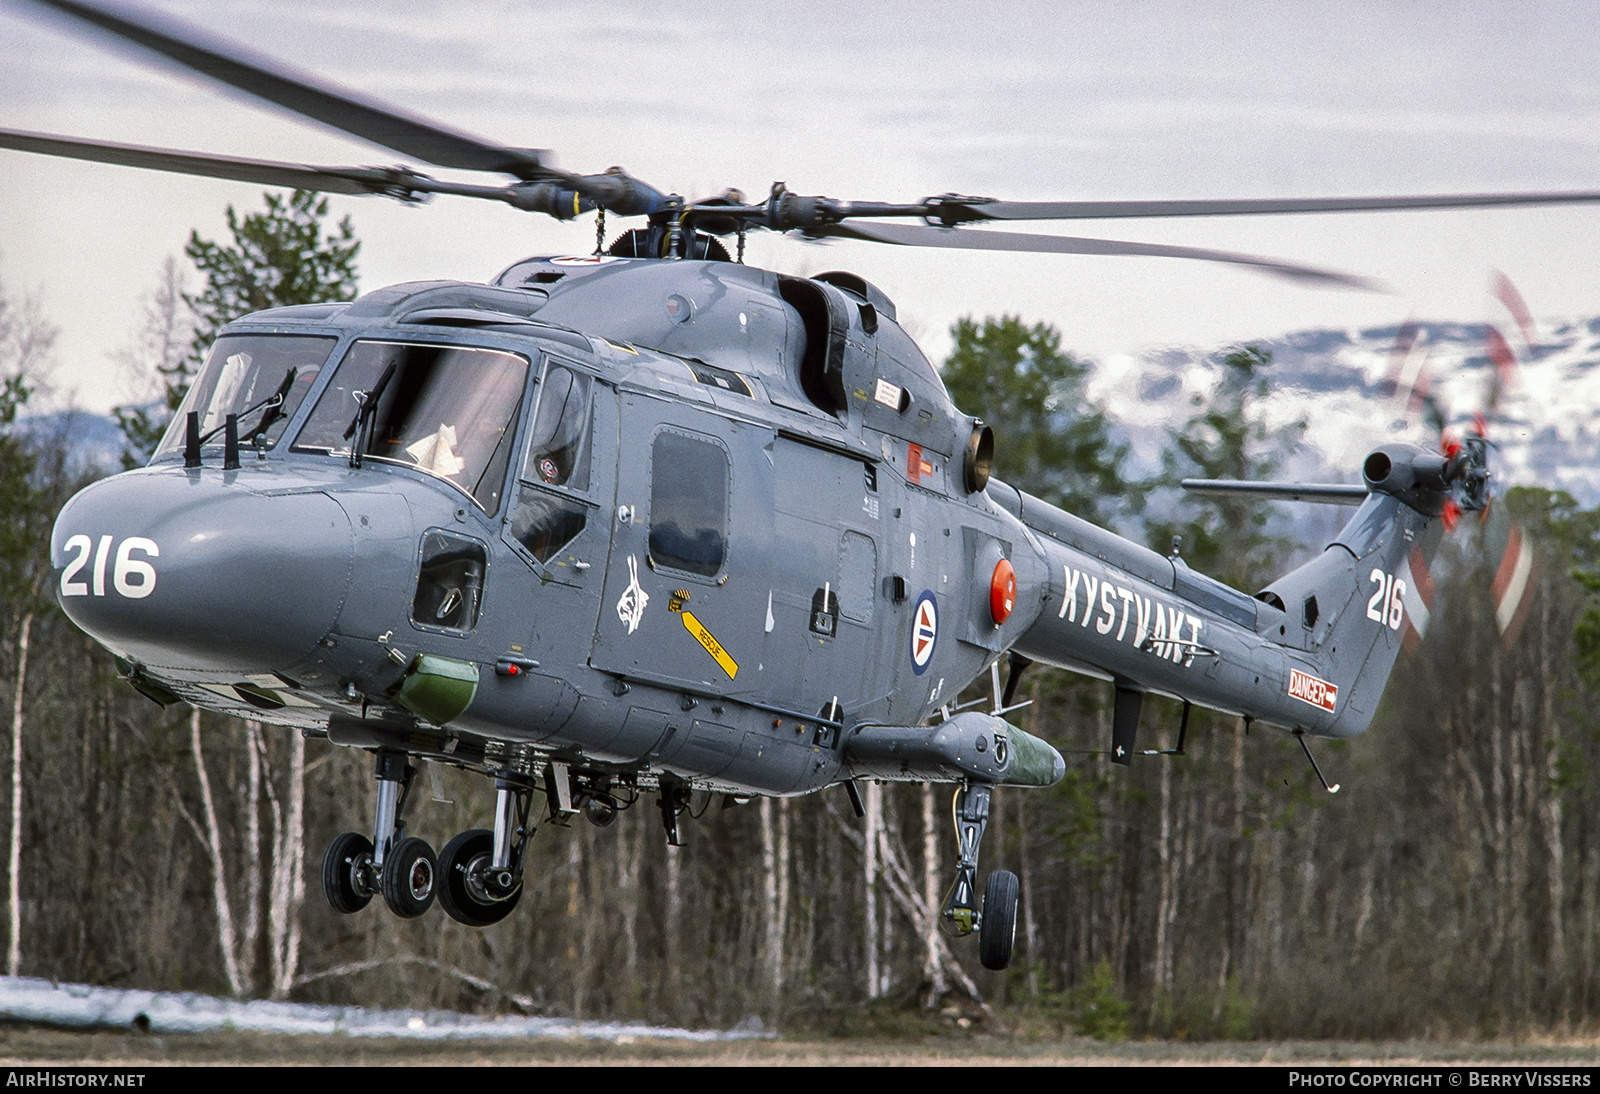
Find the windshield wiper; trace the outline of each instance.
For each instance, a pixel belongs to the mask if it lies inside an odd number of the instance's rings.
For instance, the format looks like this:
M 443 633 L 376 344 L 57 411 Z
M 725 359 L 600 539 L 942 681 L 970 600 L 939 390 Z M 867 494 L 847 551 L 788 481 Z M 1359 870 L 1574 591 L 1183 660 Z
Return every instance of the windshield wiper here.
M 375 417 L 379 401 L 397 369 L 398 360 L 393 360 L 388 366 L 372 389 L 360 394 L 358 410 L 342 434 L 344 439 L 350 440 L 354 437 L 350 449 L 349 462 L 351 467 L 358 469 L 362 466 L 362 456 L 369 439 L 371 423 Z
M 268 429 L 280 419 L 286 417 L 283 410 L 287 397 L 297 378 L 298 366 L 290 368 L 277 392 L 266 401 L 266 409 L 259 424 L 252 435 L 257 445 L 262 442 Z
M 296 379 L 298 367 L 291 367 L 277 390 L 271 395 L 235 415 L 236 422 L 265 407 L 266 411 L 253 436 L 258 438 L 263 435 L 270 426 L 283 416 L 281 408 Z M 205 444 L 226 428 L 226 422 L 200 437 L 200 444 Z

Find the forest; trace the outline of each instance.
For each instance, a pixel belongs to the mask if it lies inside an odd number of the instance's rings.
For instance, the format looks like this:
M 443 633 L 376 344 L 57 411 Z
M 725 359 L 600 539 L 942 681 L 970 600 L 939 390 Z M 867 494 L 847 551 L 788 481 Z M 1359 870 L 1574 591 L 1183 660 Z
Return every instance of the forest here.
M 1264 1038 L 1519 1035 L 1593 1028 L 1600 1017 L 1600 833 L 1590 775 L 1600 756 L 1590 705 L 1600 691 L 1600 513 L 1561 493 L 1520 487 L 1497 499 L 1491 521 L 1462 520 L 1441 550 L 1428 632 L 1396 669 L 1374 727 L 1356 740 L 1312 744 L 1338 794 L 1326 793 L 1290 735 L 1195 711 L 1182 754 L 1109 764 L 1111 687 L 1050 669 L 1028 672 L 1016 721 L 1067 756 L 1068 776 L 1052 789 L 997 791 L 982 866 L 1014 870 L 1023 886 L 1016 960 L 1005 974 L 981 970 L 974 941 L 945 938 L 934 914 L 955 871 L 949 786 L 866 786 L 864 820 L 839 788 L 791 800 L 695 798 L 683 848 L 668 847 L 648 799 L 602 830 L 578 816 L 538 832 L 521 907 L 499 926 L 467 930 L 436 911 L 416 920 L 333 913 L 319 890 L 321 851 L 337 833 L 368 824 L 376 798 L 369 757 L 288 731 L 151 702 L 121 680 L 110 655 L 73 627 L 55 606 L 48 552 L 53 515 L 77 487 L 117 469 L 75 450 L 66 416 L 29 414 L 30 393 L 47 373 L 53 327 L 36 300 L 0 289 L 0 492 L 11 518 L 0 531 L 0 687 L 8 710 L 6 972 L 65 981 L 254 997 L 542 1014 L 726 1027 L 754 1016 L 770 1027 L 843 1030 L 874 1021 L 1019 1023 L 1100 1037 Z M 1295 428 L 1268 429 L 1258 405 L 1273 384 L 1270 354 L 1245 346 L 1217 351 L 1210 397 L 1175 410 L 1158 478 L 1141 478 L 1120 425 L 1086 391 L 1092 367 L 1065 352 L 1054 329 L 997 316 L 958 322 L 942 373 L 957 404 L 995 427 L 998 477 L 1165 552 L 1176 535 L 1190 564 L 1249 593 L 1320 546 L 1321 526 L 1269 505 L 1180 498 L 1167 485 L 1184 475 L 1244 478 L 1269 476 L 1299 441 Z M 119 411 L 129 465 L 150 450 L 208 338 L 229 318 L 270 304 L 353 297 L 358 246 L 349 224 L 326 226 L 327 205 L 301 194 L 229 219 L 232 242 L 191 239 L 186 253 L 204 288 L 176 261 L 163 270 L 138 338 L 117 357 L 151 380 L 150 401 Z M 491 823 L 492 797 L 479 777 L 428 765 L 407 816 L 430 839 Z M 1537 561 L 1515 625 L 1496 619 L 1495 581 L 1513 524 Z M 1174 749 L 1180 709 L 1162 699 L 1146 704 L 1141 743 Z

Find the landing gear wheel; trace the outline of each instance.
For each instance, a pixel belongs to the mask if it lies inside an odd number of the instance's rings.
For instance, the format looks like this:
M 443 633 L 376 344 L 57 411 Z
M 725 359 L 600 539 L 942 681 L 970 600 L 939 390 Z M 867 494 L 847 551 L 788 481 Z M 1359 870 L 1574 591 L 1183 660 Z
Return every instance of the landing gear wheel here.
M 382 871 L 381 886 L 385 902 L 394 915 L 407 919 L 419 917 L 430 908 L 434 900 L 438 870 L 435 855 L 426 841 L 415 837 L 407 837 L 393 847 L 385 858 Z
M 979 946 L 981 963 L 985 968 L 996 971 L 1004 970 L 1010 965 L 1014 947 L 1020 885 L 1016 875 L 1008 871 L 994 871 L 987 877 L 983 899 Z
M 485 927 L 503 920 L 518 904 L 522 890 L 520 883 L 505 897 L 497 899 L 485 884 L 493 850 L 493 833 L 483 828 L 457 834 L 445 847 L 438 857 L 439 876 L 438 899 L 447 914 L 457 922 L 474 927 Z
M 373 855 L 373 845 L 367 837 L 357 833 L 345 833 L 334 839 L 326 852 L 322 868 L 322 882 L 324 894 L 335 911 L 344 914 L 359 913 L 371 900 L 374 893 L 367 881 L 367 874 Z

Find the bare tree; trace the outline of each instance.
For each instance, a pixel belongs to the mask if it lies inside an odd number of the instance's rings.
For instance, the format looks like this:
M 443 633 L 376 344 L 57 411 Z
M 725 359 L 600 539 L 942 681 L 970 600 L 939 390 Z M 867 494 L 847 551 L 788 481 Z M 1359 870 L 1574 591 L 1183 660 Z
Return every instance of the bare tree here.
M 185 375 L 194 334 L 193 319 L 185 297 L 186 280 L 183 268 L 175 256 L 166 257 L 155 286 L 145 298 L 140 324 L 129 344 L 112 353 L 112 360 L 122 367 L 124 380 L 131 388 L 131 403 L 112 409 L 126 440 L 122 461 L 125 468 L 144 464 L 159 442 L 172 410 L 173 379 Z
M 8 853 L 8 973 L 18 975 L 21 962 L 21 837 L 23 822 L 23 737 L 28 661 L 33 626 L 37 613 L 48 608 L 43 593 L 50 573 L 48 558 L 41 557 L 38 544 L 48 528 L 55 493 L 40 481 L 37 445 L 19 426 L 18 415 L 45 371 L 58 331 L 44 316 L 39 298 L 34 294 L 13 302 L 0 286 L 0 431 L 0 503 L 8 518 L 0 536 L 0 562 L 5 566 L 0 585 L 10 610 L 7 630 L 11 656 L 13 696 L 11 727 L 11 818 Z

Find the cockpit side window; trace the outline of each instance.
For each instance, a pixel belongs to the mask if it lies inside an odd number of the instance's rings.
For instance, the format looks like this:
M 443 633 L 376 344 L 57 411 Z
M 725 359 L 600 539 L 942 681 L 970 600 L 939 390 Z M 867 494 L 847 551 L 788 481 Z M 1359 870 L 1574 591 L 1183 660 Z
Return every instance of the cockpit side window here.
M 530 363 L 519 355 L 485 348 L 369 341 L 353 344 L 296 441 L 295 449 L 347 456 L 353 444 L 360 443 L 363 457 L 414 467 L 455 484 L 491 514 L 497 512 Z
M 590 439 L 592 431 L 593 379 L 553 362 L 548 365 L 538 393 L 538 403 L 511 521 L 511 536 L 540 562 L 549 562 L 585 528 L 592 504 L 574 495 L 588 492 L 590 485 Z
M 221 445 L 226 415 L 237 414 L 240 442 L 273 447 L 305 397 L 337 341 L 328 336 L 243 334 L 220 337 L 213 345 L 202 368 L 156 450 L 157 457 L 183 450 L 188 412 L 197 412 L 203 443 Z
M 592 381 L 589 377 L 553 363 L 547 369 L 540 391 L 531 441 L 522 474 L 524 479 L 586 492 L 589 485 L 588 446 Z

